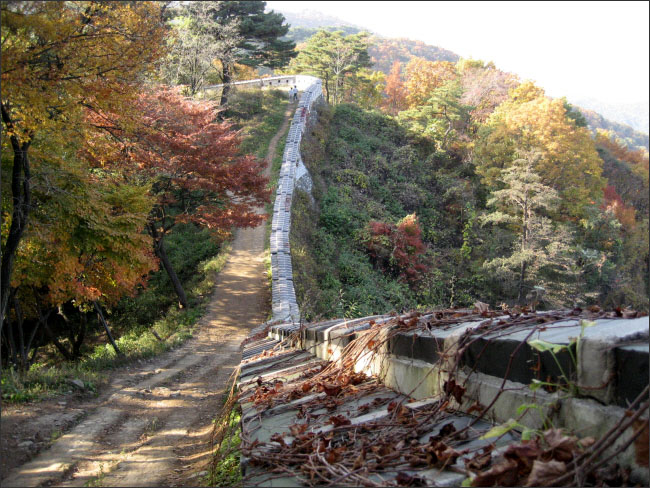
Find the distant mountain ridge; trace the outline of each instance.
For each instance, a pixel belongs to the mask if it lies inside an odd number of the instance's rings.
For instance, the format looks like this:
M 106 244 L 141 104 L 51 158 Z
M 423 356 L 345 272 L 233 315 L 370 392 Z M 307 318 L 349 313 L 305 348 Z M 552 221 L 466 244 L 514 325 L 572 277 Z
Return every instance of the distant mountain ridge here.
M 572 103 L 583 108 L 594 111 L 615 122 L 627 125 L 638 131 L 643 132 L 647 135 L 650 131 L 649 114 L 649 100 L 631 103 L 622 103 L 618 104 L 606 103 L 593 98 L 585 98 L 583 99 L 575 99 Z
M 613 121 L 606 118 L 602 115 L 594 111 L 575 105 L 585 117 L 589 126 L 592 130 L 601 129 L 614 133 L 621 141 L 631 149 L 638 149 L 643 148 L 650 150 L 650 139 L 648 134 L 636 130 L 631 126 Z
M 318 29 L 324 27 L 356 27 L 359 31 L 368 30 L 350 23 L 336 17 L 327 15 L 313 10 L 304 9 L 300 12 L 293 12 L 279 11 L 285 18 L 288 24 L 294 27 L 301 27 L 309 29 Z
M 581 99 L 570 102 L 582 112 L 592 130 L 602 129 L 612 132 L 631 149 L 645 148 L 650 149 L 648 130 L 648 103 L 612 105 L 593 99 Z M 388 74 L 392 65 L 395 61 L 406 63 L 415 56 L 431 61 L 446 61 L 455 62 L 459 60 L 460 56 L 441 47 L 430 45 L 420 41 L 403 38 L 386 38 L 373 33 L 372 43 L 368 51 L 374 63 L 373 68 Z M 320 29 L 331 31 L 341 30 L 347 35 L 369 30 L 336 17 L 305 9 L 299 13 L 291 12 L 281 12 L 291 27 L 286 37 L 293 40 L 298 44 L 305 41 Z
M 414 56 L 420 57 L 430 61 L 446 61 L 455 62 L 459 60 L 460 56 L 448 50 L 419 41 L 406 38 L 387 38 L 373 33 L 371 46 L 369 48 L 369 53 L 374 62 L 374 69 L 388 74 L 392 65 L 395 61 L 406 63 Z M 335 17 L 323 14 L 315 11 L 305 10 L 299 12 L 281 12 L 291 27 L 286 37 L 298 43 L 304 42 L 321 28 L 330 31 L 339 30 L 348 35 L 371 30 L 347 22 Z

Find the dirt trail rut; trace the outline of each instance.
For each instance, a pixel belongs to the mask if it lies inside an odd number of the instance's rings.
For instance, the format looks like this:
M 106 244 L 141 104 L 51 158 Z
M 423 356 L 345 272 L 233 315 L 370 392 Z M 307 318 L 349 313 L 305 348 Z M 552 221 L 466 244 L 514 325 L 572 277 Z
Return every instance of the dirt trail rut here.
M 48 422 L 42 426 L 46 438 L 55 425 L 77 424 L 45 450 L 26 463 L 16 467 L 4 466 L 2 486 L 83 486 L 90 483 L 107 486 L 145 486 L 200 485 L 201 471 L 207 468 L 211 458 L 210 444 L 211 420 L 217 415 L 228 379 L 241 359 L 240 346 L 248 331 L 265 320 L 269 309 L 270 295 L 263 262 L 265 227 L 261 225 L 252 229 L 240 229 L 236 234 L 227 263 L 219 275 L 206 313 L 196 330 L 195 336 L 182 346 L 138 367 L 126 368 L 116 375 L 98 398 L 75 405 L 74 413 L 59 405 L 57 410 L 41 415 L 37 406 L 35 412 L 3 412 L 3 430 L 12 428 L 10 422 Z M 272 140 L 266 158 L 268 175 L 278 141 L 286 131 L 294 107 L 289 106 L 282 126 Z

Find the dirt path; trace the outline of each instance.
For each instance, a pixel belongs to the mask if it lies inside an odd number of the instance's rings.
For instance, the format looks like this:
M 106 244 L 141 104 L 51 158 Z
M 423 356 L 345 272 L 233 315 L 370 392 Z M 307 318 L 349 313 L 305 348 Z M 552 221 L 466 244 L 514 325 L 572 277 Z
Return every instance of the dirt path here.
M 211 422 L 219 410 L 227 381 L 241 358 L 240 345 L 249 330 L 265 321 L 270 305 L 270 295 L 263 262 L 265 227 L 261 225 L 253 229 L 242 229 L 237 232 L 227 264 L 218 276 L 213 296 L 193 338 L 179 348 L 136 367 L 124 368 L 117 372 L 99 397 L 91 400 L 71 399 L 65 402 L 48 401 L 34 406 L 6 408 L 2 416 L 2 486 L 82 486 L 86 485 L 123 486 L 198 485 L 211 459 L 210 440 Z M 279 139 L 285 134 L 294 106 L 289 106 L 285 115 L 285 121 L 270 143 L 267 155 L 267 176 Z M 30 450 L 44 449 L 29 461 Z M 66 432 L 51 444 L 51 436 L 60 432 Z

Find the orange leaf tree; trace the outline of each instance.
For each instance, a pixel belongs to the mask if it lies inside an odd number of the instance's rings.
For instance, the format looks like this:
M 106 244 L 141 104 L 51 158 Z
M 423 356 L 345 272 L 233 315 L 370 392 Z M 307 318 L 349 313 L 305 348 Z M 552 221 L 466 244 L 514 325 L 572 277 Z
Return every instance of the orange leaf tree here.
M 428 61 L 422 58 L 413 57 L 406 66 L 405 72 L 408 108 L 414 108 L 424 104 L 430 97 L 432 92 L 437 88 L 441 87 L 445 82 L 453 80 L 457 78 L 457 76 L 455 64 L 447 61 Z
M 12 297 L 7 315 L 5 346 L 14 364 L 24 371 L 29 368 L 28 354 L 42 344 L 43 332 L 68 360 L 79 356 L 86 329 L 86 313 L 75 313 L 75 309 L 86 312 L 100 301 L 110 306 L 126 295 L 134 293 L 138 285 L 144 285 L 149 272 L 158 267 L 151 247 L 151 239 L 144 231 L 152 204 L 146 188 L 128 184 L 117 178 L 89 173 L 83 161 L 73 161 L 69 154 L 74 152 L 77 142 L 39 141 L 32 149 L 32 161 L 35 171 L 31 183 L 33 204 L 27 229 L 18 248 L 11 281 Z M 58 342 L 61 335 L 68 338 L 70 347 Z M 56 153 L 67 155 L 65 160 Z
M 569 118 L 563 100 L 547 98 L 541 89 L 528 81 L 511 91 L 509 99 L 497 108 L 480 131 L 475 156 L 477 171 L 489 185 L 494 188 L 502 170 L 511 166 L 516 159 L 528 151 L 538 151 L 540 155 L 534 168 L 543 183 L 558 191 L 562 200 L 560 211 L 566 218 L 580 216 L 586 204 L 600 198 L 605 182 L 602 176 L 602 162 L 595 148 L 594 143 L 587 128 L 578 126 Z
M 119 126 L 120 117 L 116 115 L 90 114 L 94 121 L 114 119 L 117 123 L 112 130 L 113 137 L 103 136 L 90 142 L 86 150 L 86 156 L 97 164 L 110 168 L 117 168 L 131 180 L 148 182 L 155 202 L 148 218 L 147 229 L 153 240 L 153 248 L 167 272 L 178 295 L 181 306 L 187 306 L 187 299 L 179 279 L 174 271 L 165 251 L 164 239 L 177 222 L 191 222 L 212 230 L 217 238 L 224 238 L 235 227 L 249 227 L 258 225 L 266 217 L 257 210 L 269 199 L 268 178 L 263 175 L 263 162 L 251 156 L 242 155 L 239 150 L 240 136 L 228 122 L 216 122 L 215 103 L 191 101 L 185 98 L 176 90 L 160 87 L 142 93 L 133 107 L 141 115 L 141 125 L 133 129 L 124 129 Z
M 389 76 L 386 79 L 385 93 L 387 98 L 384 102 L 384 108 L 389 114 L 394 115 L 407 107 L 406 102 L 406 89 L 401 78 L 401 65 L 398 60 L 393 63 Z

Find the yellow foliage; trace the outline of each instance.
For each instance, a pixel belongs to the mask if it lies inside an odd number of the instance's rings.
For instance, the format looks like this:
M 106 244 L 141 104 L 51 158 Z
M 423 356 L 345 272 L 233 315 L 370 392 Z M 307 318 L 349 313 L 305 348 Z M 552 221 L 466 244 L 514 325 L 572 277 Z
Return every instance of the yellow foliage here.
M 480 162 L 477 169 L 487 183 L 493 183 L 501 168 L 509 167 L 517 157 L 527 151 L 535 151 L 541 153 L 534 169 L 541 177 L 543 183 L 559 191 L 563 200 L 563 210 L 574 216 L 579 215 L 584 205 L 601 197 L 605 182 L 602 176 L 602 163 L 588 129 L 576 126 L 567 116 L 562 99 L 549 99 L 540 88 L 527 81 L 511 92 L 509 100 L 501 104 L 488 120 L 489 134 L 481 141 Z
M 58 131 L 76 126 L 80 119 L 82 106 L 112 106 L 128 112 L 131 98 L 142 75 L 162 53 L 164 28 L 159 5 L 155 2 L 64 2 L 37 1 L 33 2 L 2 2 L 1 10 L 2 34 L 2 102 L 13 120 L 13 126 L 6 135 L 16 135 L 21 142 L 28 141 L 37 131 L 53 129 Z
M 433 91 L 448 81 L 455 79 L 457 76 L 456 67 L 453 63 L 445 61 L 437 61 L 433 62 L 417 57 L 413 57 L 406 66 L 405 70 L 407 98 L 409 108 L 414 108 L 424 104 L 431 96 Z

